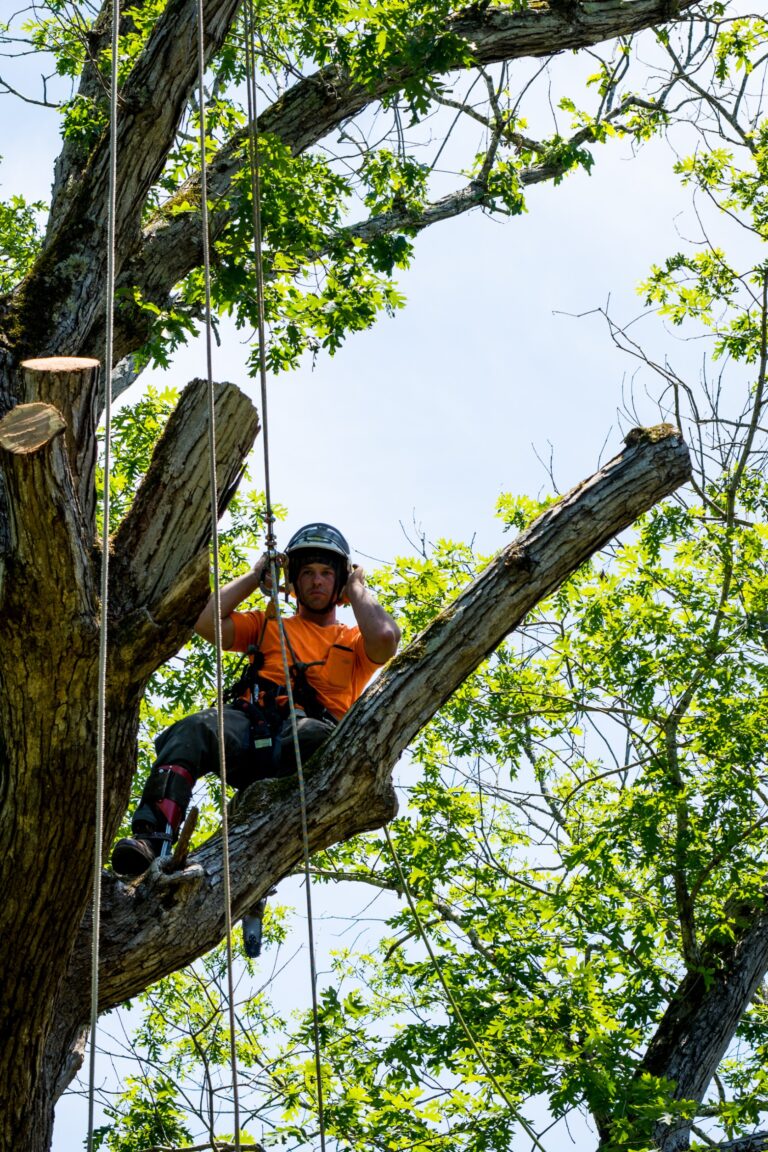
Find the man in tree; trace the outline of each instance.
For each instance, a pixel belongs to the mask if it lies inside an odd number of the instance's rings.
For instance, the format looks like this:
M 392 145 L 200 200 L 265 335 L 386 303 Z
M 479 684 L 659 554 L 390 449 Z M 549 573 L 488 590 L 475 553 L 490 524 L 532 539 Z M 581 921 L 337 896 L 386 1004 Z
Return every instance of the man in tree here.
M 304 762 L 320 747 L 363 690 L 377 668 L 394 655 L 400 638 L 399 628 L 366 587 L 363 569 L 350 563 L 349 546 L 340 531 L 319 521 L 300 528 L 289 541 L 285 556 L 288 578 L 297 600 L 297 614 L 283 622 L 286 652 L 296 713 L 300 755 Z M 224 711 L 225 756 L 228 782 L 239 789 L 259 779 L 288 775 L 296 771 L 292 718 L 289 714 L 279 623 L 268 611 L 236 612 L 237 607 L 260 586 L 270 588 L 269 555 L 263 554 L 251 571 L 227 584 L 220 593 L 222 647 L 250 653 L 250 667 L 236 687 L 234 704 Z M 111 861 L 117 874 L 133 877 L 142 874 L 176 837 L 197 780 L 219 767 L 219 729 L 216 709 L 208 709 L 182 719 L 160 734 L 156 741 L 157 756 L 132 821 L 134 836 L 117 841 Z M 196 632 L 210 642 L 215 642 L 215 599 L 212 595 L 196 622 Z M 345 602 L 351 606 L 357 625 L 351 626 L 336 621 L 336 608 Z

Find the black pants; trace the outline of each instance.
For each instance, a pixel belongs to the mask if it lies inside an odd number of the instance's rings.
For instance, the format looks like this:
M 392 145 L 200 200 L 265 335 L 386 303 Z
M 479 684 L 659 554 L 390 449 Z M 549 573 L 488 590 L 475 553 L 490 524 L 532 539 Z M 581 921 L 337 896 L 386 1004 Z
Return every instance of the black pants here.
M 157 825 L 160 818 L 155 805 L 158 798 L 154 785 L 158 778 L 158 769 L 168 765 L 175 765 L 185 768 L 195 782 L 208 773 L 219 773 L 219 743 L 217 711 L 213 707 L 186 717 L 164 730 L 155 740 L 156 758 L 139 805 L 132 819 L 134 832 L 140 831 L 148 824 Z M 270 750 L 254 748 L 250 720 L 244 711 L 227 706 L 223 713 L 225 766 L 227 782 L 239 790 L 260 779 L 288 776 L 297 771 L 290 717 L 284 722 Z M 299 716 L 297 723 L 300 753 L 303 764 L 317 751 L 334 730 L 335 722 Z M 172 798 L 185 813 L 192 787 L 180 784 L 180 777 L 175 776 Z

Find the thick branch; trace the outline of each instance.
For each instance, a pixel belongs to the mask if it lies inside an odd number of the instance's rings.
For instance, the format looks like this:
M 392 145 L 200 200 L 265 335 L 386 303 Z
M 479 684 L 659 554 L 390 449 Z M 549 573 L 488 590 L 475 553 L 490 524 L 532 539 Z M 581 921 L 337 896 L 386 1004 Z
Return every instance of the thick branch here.
M 96 498 L 95 475 L 97 446 L 96 433 L 98 403 L 99 361 L 93 359 L 54 357 L 50 358 L 25 361 L 22 365 L 25 389 L 23 398 L 25 402 L 42 401 L 55 407 L 63 416 L 65 424 L 65 442 L 84 523 L 94 526 Z
M 137 684 L 184 643 L 209 591 L 208 543 L 211 533 L 208 396 L 208 381 L 197 379 L 188 384 L 153 453 L 151 465 L 114 540 L 115 566 L 112 582 L 125 616 L 114 646 L 120 661 L 119 675 Z M 251 401 L 234 384 L 215 384 L 215 408 L 218 509 L 221 516 L 233 494 L 259 427 L 258 415 Z
M 86 351 L 98 356 L 103 354 L 107 264 L 107 211 L 109 176 L 109 134 L 106 129 L 85 163 L 76 145 L 66 146 L 58 167 L 53 203 L 43 250 L 34 268 L 15 295 L 5 328 L 15 333 L 17 355 L 22 357 L 55 353 L 75 355 Z M 115 218 L 115 265 L 117 274 L 140 240 L 141 217 L 150 189 L 159 176 L 177 132 L 197 77 L 198 0 L 170 0 L 120 93 L 117 127 L 117 196 Z M 208 62 L 222 45 L 237 12 L 239 0 L 208 0 L 205 6 L 205 55 Z M 117 340 L 115 361 L 123 357 Z
M 678 1099 L 701 1101 L 734 1034 L 737 1025 L 753 998 L 768 970 L 768 909 L 742 911 L 739 918 L 748 918 L 748 926 L 732 948 L 704 955 L 698 970 L 686 976 L 666 1012 L 636 1074 L 637 1078 L 648 1075 L 664 1078 L 675 1085 L 674 1096 Z M 677 1152 L 688 1147 L 691 1124 L 683 1122 L 680 1126 L 658 1125 L 656 1139 L 663 1152 Z
M 0 422 L 0 456 L 7 499 L 10 545 L 2 591 L 1 633 L 26 631 L 30 607 L 34 604 L 37 624 L 45 631 L 45 620 L 52 624 L 64 612 L 76 619 L 95 610 L 91 557 L 85 543 L 93 538 L 84 523 L 66 447 L 64 419 L 57 409 L 42 403 L 17 405 Z
M 174 0 L 161 18 L 122 93 L 118 153 L 121 159 L 117 229 L 119 289 L 137 287 L 148 301 L 165 302 L 174 285 L 201 262 L 200 221 L 196 212 L 156 220 L 141 236 L 138 223 L 147 192 L 158 175 L 194 83 L 195 0 Z M 44 255 L 16 298 L 7 328 L 21 334 L 20 355 L 40 354 L 43 348 L 100 355 L 103 344 L 105 253 L 105 221 L 92 208 L 106 202 L 106 138 L 79 179 L 70 173 L 55 201 Z M 522 10 L 474 7 L 447 27 L 472 46 L 474 62 L 480 65 L 571 50 L 635 32 L 669 19 L 669 0 L 604 0 L 599 4 L 553 2 Z M 300 81 L 259 117 L 259 132 L 275 134 L 295 155 L 307 150 L 367 106 L 392 93 L 414 77 L 420 57 L 417 50 L 404 63 L 365 87 L 341 68 L 329 66 Z M 209 199 L 224 201 L 241 166 L 245 131 L 220 152 L 209 172 Z M 236 0 L 214 0 L 206 6 L 207 54 L 222 42 L 237 10 Z M 143 342 L 134 315 L 117 324 L 114 358 L 120 360 Z M 199 180 L 191 180 L 180 190 L 179 198 L 199 204 Z M 227 224 L 226 210 L 212 218 L 213 235 Z M 693 6 L 695 0 L 681 0 L 676 5 L 677 16 Z M 40 323 L 39 306 L 45 300 L 45 325 Z
M 308 769 L 306 782 L 310 845 L 312 852 L 386 822 L 397 811 L 390 770 L 403 749 L 448 697 L 524 616 L 608 539 L 687 479 L 690 469 L 687 450 L 677 431 L 665 425 L 639 434 L 626 450 L 590 479 L 565 496 L 504 550 L 434 623 L 376 679 Z M 188 870 L 166 877 L 153 868 L 139 885 L 127 885 L 105 874 L 102 931 L 102 1008 L 114 1005 L 211 948 L 221 937 L 223 926 L 221 850 L 217 835 L 196 853 Z M 295 867 L 301 856 L 300 816 L 295 778 L 254 785 L 243 794 L 231 826 L 232 891 L 234 916 Z M 69 985 L 70 995 L 77 995 L 80 965 L 87 963 L 87 937 L 84 933 Z
M 767 1152 L 768 1148 L 768 1132 L 756 1132 L 756 1133 L 713 1145 L 715 1152 Z
M 474 62 L 483 66 L 524 57 L 550 55 L 632 33 L 669 19 L 668 0 L 605 0 L 600 4 L 547 4 L 523 11 L 475 7 L 470 14 L 457 17 L 449 27 L 473 46 Z M 369 105 L 397 90 L 414 75 L 418 53 L 414 53 L 414 64 L 382 76 L 378 83 L 363 86 L 340 68 L 328 67 L 299 82 L 258 118 L 259 133 L 276 136 L 298 156 Z M 199 214 L 195 212 L 157 220 L 146 229 L 142 249 L 125 273 L 125 286 L 138 285 L 146 298 L 158 302 L 164 300 L 171 288 L 202 260 Z M 242 167 L 247 135 L 245 129 L 220 151 L 212 165 L 209 177 L 209 198 L 223 205 L 213 214 L 212 227 L 215 236 L 227 226 L 232 211 L 226 203 L 234 179 Z M 484 202 L 479 184 L 471 186 L 429 207 L 418 229 Z M 178 202 L 199 203 L 199 177 L 193 177 L 184 184 L 177 195 Z M 525 183 L 536 183 L 552 178 L 562 170 L 554 164 L 531 168 Z M 693 6 L 693 0 L 685 0 L 677 6 L 679 14 Z M 374 230 L 391 230 L 397 226 L 393 219 L 385 229 L 380 221 Z M 414 222 L 404 220 L 401 226 L 414 227 Z
M 42 403 L 31 403 L 17 406 L 0 421 L 0 447 L 13 456 L 29 456 L 44 447 L 65 430 L 66 425 L 63 416 L 55 407 Z

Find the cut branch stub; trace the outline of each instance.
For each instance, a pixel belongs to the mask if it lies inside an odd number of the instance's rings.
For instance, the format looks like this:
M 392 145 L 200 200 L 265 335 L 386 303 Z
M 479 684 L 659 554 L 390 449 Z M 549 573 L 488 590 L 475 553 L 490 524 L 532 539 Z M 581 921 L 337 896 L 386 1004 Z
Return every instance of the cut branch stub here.
M 14 578 L 3 582 L 3 611 L 27 621 L 31 604 L 35 606 L 36 620 L 40 621 L 48 609 L 55 614 L 57 622 L 69 611 L 74 615 L 93 611 L 92 565 L 90 555 L 92 536 L 84 523 L 65 442 L 66 423 L 61 413 L 49 403 L 17 404 L 0 422 L 0 450 L 5 451 L 2 463 L 8 510 L 9 538 L 9 563 L 13 564 Z M 2 626 L 12 627 L 14 622 L 2 619 Z
M 17 456 L 33 454 L 50 442 L 66 428 L 65 420 L 59 411 L 53 406 L 44 403 L 21 404 L 11 409 L 0 422 L 0 447 L 13 455 Z
M 152 460 L 131 507 L 114 537 L 113 589 L 125 615 L 117 644 L 124 683 L 138 683 L 189 638 L 191 627 L 209 592 L 208 548 L 212 529 L 209 453 L 208 383 L 198 379 L 189 383 L 153 452 Z M 258 413 L 248 397 L 232 383 L 215 383 L 216 452 L 219 516 L 232 496 L 259 427 Z
M 56 356 L 47 358 L 26 360 L 22 364 L 24 379 L 24 400 L 28 402 L 40 401 L 53 405 L 63 414 L 66 425 L 66 446 L 75 485 L 85 524 L 92 525 L 95 515 L 95 500 L 96 434 L 100 364 L 97 359 Z

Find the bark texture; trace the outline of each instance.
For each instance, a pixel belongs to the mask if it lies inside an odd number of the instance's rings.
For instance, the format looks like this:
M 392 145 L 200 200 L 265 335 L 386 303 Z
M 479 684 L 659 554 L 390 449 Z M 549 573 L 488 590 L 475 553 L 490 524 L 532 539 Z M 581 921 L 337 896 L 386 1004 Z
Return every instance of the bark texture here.
M 689 973 L 680 984 L 639 1067 L 637 1075 L 649 1074 L 674 1082 L 676 1099 L 701 1101 L 734 1035 L 738 1023 L 760 987 L 768 970 L 768 909 L 761 905 L 741 908 L 738 920 L 741 926 L 735 941 L 727 948 L 723 944 L 705 949 L 698 971 Z M 690 1145 L 691 1123 L 657 1124 L 654 1136 L 659 1148 L 666 1152 L 680 1152 Z M 746 1150 L 751 1145 L 734 1143 Z

